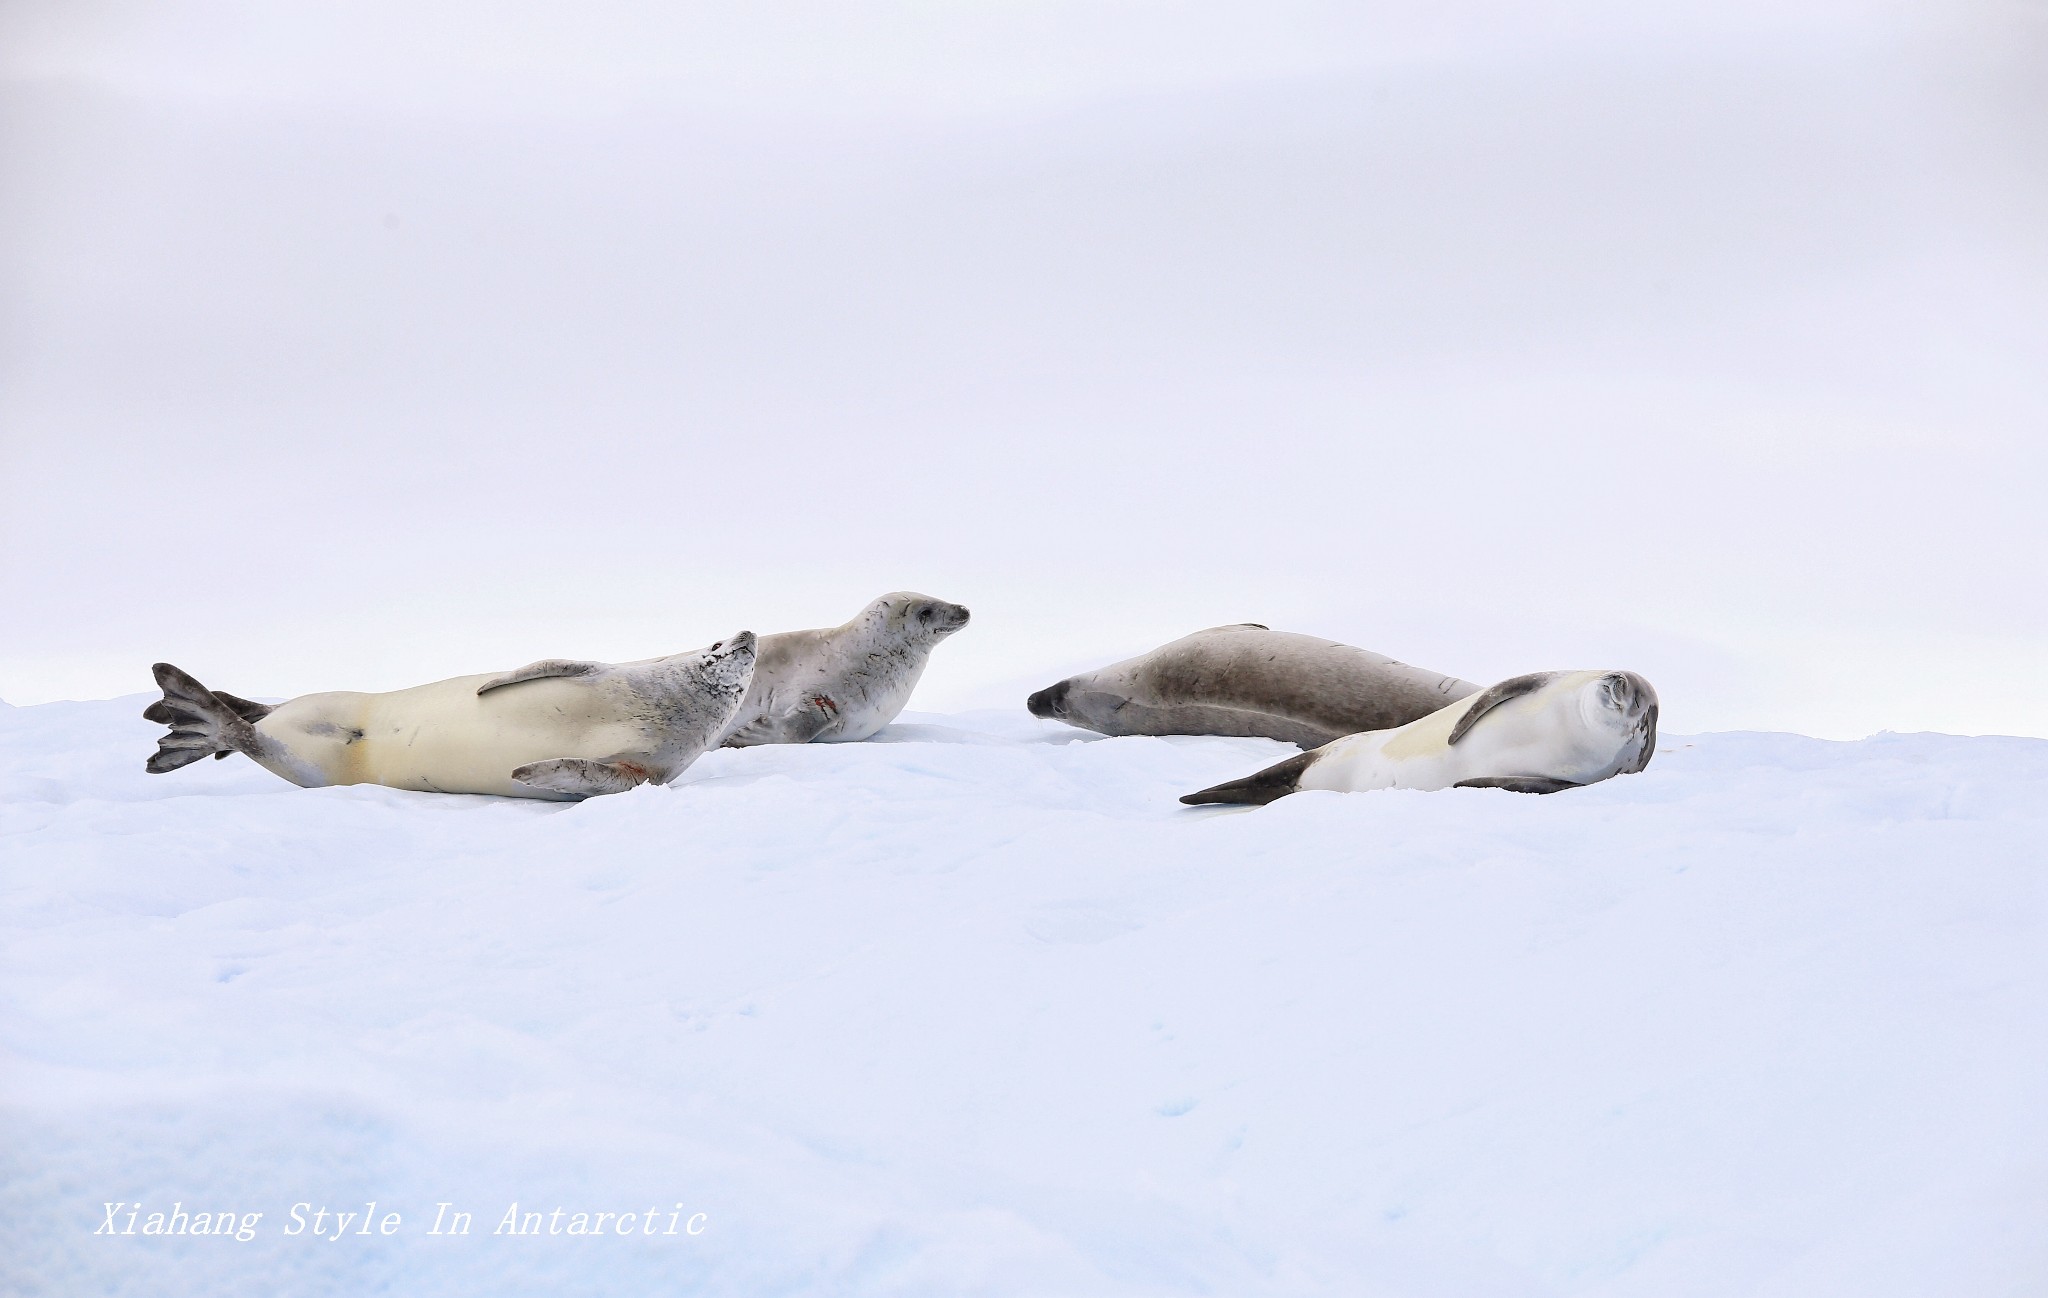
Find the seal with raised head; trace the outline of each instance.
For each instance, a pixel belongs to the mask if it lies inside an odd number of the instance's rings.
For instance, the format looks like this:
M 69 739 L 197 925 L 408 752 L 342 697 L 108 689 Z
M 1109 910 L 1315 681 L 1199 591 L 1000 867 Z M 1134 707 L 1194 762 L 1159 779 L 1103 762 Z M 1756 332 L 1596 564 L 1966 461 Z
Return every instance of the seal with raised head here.
M 272 707 L 211 690 L 169 663 L 154 666 L 164 697 L 143 714 L 172 728 L 146 766 L 159 774 L 205 758 L 241 752 L 272 772 L 303 787 L 372 783 L 409 790 L 575 800 L 671 780 L 714 744 L 738 709 L 750 682 L 756 655 L 755 635 L 745 631 L 707 648 L 623 665 L 551 658 L 506 673 L 471 675 L 386 693 L 328 692 L 304 695 Z
M 1349 645 L 1248 623 L 1204 629 L 1134 658 L 1061 681 L 1028 697 L 1032 714 L 1108 735 L 1218 735 L 1274 738 L 1310 749 L 1348 734 L 1403 725 L 1478 691 L 1479 685 Z
M 1361 791 L 1390 788 L 1437 790 L 1452 787 L 1494 787 L 1542 795 L 1644 770 L 1655 751 L 1658 695 L 1644 677 L 1627 671 L 1539 672 L 1511 678 L 1405 726 L 1351 735 L 1237 780 L 1181 797 L 1183 804 L 1264 804 L 1301 790 Z
M 760 638 L 755 674 L 740 709 L 727 728 L 722 743 L 734 747 L 781 743 L 855 741 L 869 738 L 896 717 L 906 705 L 937 644 L 967 624 L 969 609 L 914 592 L 897 592 L 877 597 L 843 626 L 766 635 Z

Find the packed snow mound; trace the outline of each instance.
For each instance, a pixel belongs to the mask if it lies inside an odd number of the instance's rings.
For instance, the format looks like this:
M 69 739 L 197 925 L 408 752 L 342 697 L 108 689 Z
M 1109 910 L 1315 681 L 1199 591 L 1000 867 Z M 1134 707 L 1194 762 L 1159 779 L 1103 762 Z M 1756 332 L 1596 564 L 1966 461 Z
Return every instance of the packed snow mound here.
M 871 743 L 717 751 L 672 785 L 569 805 L 354 788 L 298 790 L 239 758 L 145 776 L 155 735 L 137 699 L 0 710 L 4 1021 L 0 1021 L 0 1290 L 49 1295 L 1236 1295 L 2017 1296 L 2048 1284 L 2048 741 L 1891 734 L 1847 744 L 1772 733 L 1666 737 L 1648 772 L 1545 798 L 1487 790 L 1296 795 L 1264 809 L 1180 807 L 1177 795 L 1250 772 L 1293 751 L 1251 738 L 1102 738 L 1014 713 L 906 717 Z M 260 1215 L 246 1235 L 143 1234 L 155 1213 Z

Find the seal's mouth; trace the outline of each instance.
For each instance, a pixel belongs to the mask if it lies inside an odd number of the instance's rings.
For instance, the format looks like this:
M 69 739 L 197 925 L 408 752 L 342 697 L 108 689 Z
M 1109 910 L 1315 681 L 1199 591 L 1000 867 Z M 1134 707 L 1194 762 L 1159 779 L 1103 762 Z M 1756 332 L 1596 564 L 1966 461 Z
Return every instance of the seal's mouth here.
M 1640 745 L 1638 758 L 1632 770 L 1639 772 L 1647 766 L 1656 749 L 1659 711 L 1659 706 L 1653 702 L 1646 710 L 1639 724 L 1637 733 Z
M 1027 700 L 1027 707 L 1033 715 L 1041 718 L 1060 720 L 1064 719 L 1064 707 L 1072 684 L 1069 679 L 1031 694 Z

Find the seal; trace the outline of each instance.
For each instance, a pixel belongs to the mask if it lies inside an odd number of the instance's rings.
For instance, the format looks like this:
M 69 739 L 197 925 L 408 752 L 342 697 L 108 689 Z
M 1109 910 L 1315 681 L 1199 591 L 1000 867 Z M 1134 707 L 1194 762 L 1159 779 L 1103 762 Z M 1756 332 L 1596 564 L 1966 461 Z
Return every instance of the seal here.
M 211 690 L 175 666 L 159 662 L 153 670 L 164 695 L 143 716 L 171 727 L 145 768 L 160 774 L 208 757 L 242 752 L 270 771 L 302 787 L 374 783 L 407 790 L 497 795 L 571 801 L 671 780 L 712 745 L 737 711 L 753 675 L 757 638 L 745 631 L 703 649 L 625 664 L 549 659 L 505 673 L 464 676 L 394 692 L 317 692 L 271 706 Z
M 1205 629 L 1131 659 L 1063 680 L 1028 697 L 1032 714 L 1108 735 L 1219 735 L 1273 738 L 1309 749 L 1353 733 L 1400 726 L 1478 691 L 1478 684 L 1415 667 L 1357 647 L 1250 623 Z
M 1262 805 L 1303 789 L 1354 791 L 1394 788 L 1436 790 L 1451 787 L 1492 787 L 1542 795 L 1645 769 L 1655 750 L 1658 704 L 1656 692 L 1642 676 L 1626 671 L 1539 672 L 1510 678 L 1404 726 L 1348 736 L 1240 779 L 1181 797 L 1188 804 L 1233 803 Z
M 772 634 L 761 637 L 752 685 L 721 741 L 727 746 L 857 741 L 869 738 L 896 717 L 906 705 L 937 644 L 968 624 L 969 609 L 914 592 L 896 592 L 878 597 L 840 627 Z

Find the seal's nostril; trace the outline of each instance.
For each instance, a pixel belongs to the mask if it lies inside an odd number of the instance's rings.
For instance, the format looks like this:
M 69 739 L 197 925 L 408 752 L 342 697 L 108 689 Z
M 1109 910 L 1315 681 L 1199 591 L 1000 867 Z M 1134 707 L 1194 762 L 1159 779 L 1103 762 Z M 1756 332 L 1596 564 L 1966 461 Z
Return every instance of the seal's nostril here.
M 1032 714 L 1041 718 L 1058 719 L 1070 688 L 1071 681 L 1062 681 L 1028 696 L 1027 706 Z

